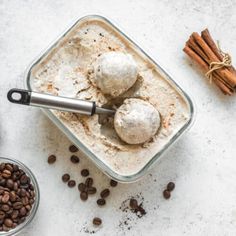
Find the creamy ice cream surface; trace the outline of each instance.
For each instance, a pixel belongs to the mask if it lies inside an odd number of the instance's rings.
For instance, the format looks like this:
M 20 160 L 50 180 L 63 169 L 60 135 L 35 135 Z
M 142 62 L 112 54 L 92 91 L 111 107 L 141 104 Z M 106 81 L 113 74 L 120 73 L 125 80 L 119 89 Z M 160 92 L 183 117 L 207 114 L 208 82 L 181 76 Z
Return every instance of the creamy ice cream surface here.
M 168 81 L 163 74 L 159 72 L 155 64 L 142 53 L 135 48 L 126 38 L 114 29 L 111 25 L 100 19 L 92 19 L 79 22 L 57 43 L 55 47 L 51 50 L 33 67 L 31 75 L 31 86 L 36 91 L 94 101 L 99 105 L 109 105 L 114 107 L 113 108 L 121 106 L 126 98 L 139 98 L 151 104 L 155 109 L 159 111 L 161 119 L 161 125 L 157 133 L 155 133 L 152 139 L 143 144 L 133 145 L 128 144 L 122 141 L 115 131 L 113 117 L 103 120 L 97 114 L 91 117 L 67 112 L 52 111 L 57 118 L 83 145 L 115 173 L 122 176 L 130 176 L 137 173 L 159 152 L 165 147 L 168 143 L 186 124 L 190 119 L 190 110 L 189 105 L 184 97 L 173 84 Z M 103 56 L 108 54 L 113 55 L 113 52 L 124 55 L 131 55 L 131 62 L 126 70 L 127 74 L 135 76 L 138 70 L 138 76 L 132 87 L 127 91 L 122 93 L 116 98 L 104 94 L 98 86 L 95 80 L 99 77 L 96 73 L 97 64 Z M 116 73 L 115 70 L 108 73 Z
M 148 141 L 156 134 L 158 129 L 160 126 L 160 117 L 158 111 L 148 102 L 141 99 L 134 98 L 130 98 L 125 100 L 123 104 L 117 109 L 114 120 L 114 126 L 117 133 L 122 140 L 129 144 L 138 144 L 143 143 Z

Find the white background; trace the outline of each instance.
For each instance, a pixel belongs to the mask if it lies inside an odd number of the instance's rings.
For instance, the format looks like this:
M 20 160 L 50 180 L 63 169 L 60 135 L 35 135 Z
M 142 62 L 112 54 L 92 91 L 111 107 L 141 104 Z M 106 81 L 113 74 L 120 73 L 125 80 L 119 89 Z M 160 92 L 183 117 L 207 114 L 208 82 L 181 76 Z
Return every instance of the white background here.
M 223 95 L 205 79 L 201 72 L 187 58 L 182 51 L 186 40 L 193 31 L 199 32 L 207 26 L 215 39 L 219 39 L 224 50 L 229 51 L 236 60 L 236 0 L 214 1 L 194 0 L 165 1 L 151 0 L 147 1 L 127 0 L 112 1 L 84 0 L 55 1 L 45 0 L 0 0 L 0 149 L 0 155 L 19 159 L 32 169 L 38 180 L 41 192 L 41 200 L 39 209 L 35 219 L 21 235 L 30 236 L 42 236 L 88 235 L 85 229 L 92 230 L 91 220 L 95 216 L 100 216 L 103 220 L 103 226 L 95 230 L 97 235 L 199 235 L 236 235 L 236 124 L 236 98 Z M 23 88 L 24 84 L 24 71 L 32 60 L 68 26 L 80 16 L 95 13 L 107 16 L 151 54 L 173 77 L 195 101 L 197 112 L 195 124 L 174 146 L 151 172 L 139 182 L 127 185 L 121 184 L 113 190 L 105 208 L 96 207 L 96 196 L 92 197 L 85 203 L 81 202 L 77 188 L 70 189 L 61 182 L 61 175 L 68 171 L 77 182 L 83 180 L 79 173 L 82 167 L 89 167 L 99 191 L 108 185 L 109 180 L 81 154 L 81 162 L 77 167 L 70 164 L 68 148 L 70 142 L 38 109 L 10 104 L 6 98 L 7 91 L 13 87 Z M 144 206 L 148 214 L 140 219 L 129 213 L 123 213 L 119 208 L 122 202 L 130 196 L 141 193 L 144 198 Z M 177 184 L 170 200 L 163 200 L 162 191 L 170 180 Z M 57 155 L 58 161 L 52 166 L 47 165 L 47 156 L 52 153 Z M 119 227 L 119 223 L 129 217 L 133 218 L 129 221 L 130 231 L 125 227 Z

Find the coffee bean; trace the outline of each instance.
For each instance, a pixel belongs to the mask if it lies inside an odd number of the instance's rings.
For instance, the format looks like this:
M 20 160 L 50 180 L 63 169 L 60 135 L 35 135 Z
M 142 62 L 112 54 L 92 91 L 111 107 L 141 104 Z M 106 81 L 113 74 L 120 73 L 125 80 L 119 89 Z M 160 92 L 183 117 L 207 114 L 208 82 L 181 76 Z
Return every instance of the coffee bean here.
M 116 187 L 118 183 L 117 181 L 111 179 L 110 182 L 110 186 L 112 187 Z
M 6 164 L 5 167 L 5 169 L 10 170 L 8 171 L 13 172 L 13 168 L 11 164 Z
M 16 200 L 16 195 L 14 191 L 11 191 L 9 194 L 10 200 L 11 202 L 15 202 Z
M 76 164 L 80 162 L 78 161 L 80 161 L 78 156 L 74 155 L 72 155 L 70 159 L 72 163 Z
M 89 174 L 89 170 L 88 169 L 84 169 L 81 171 L 81 175 L 84 177 L 87 177 Z
M 12 179 L 7 179 L 6 183 L 6 187 L 10 189 L 13 189 L 14 185 L 14 183 Z
M 54 155 L 50 155 L 48 158 L 48 164 L 52 164 L 56 162 L 56 156 Z
M 17 210 L 13 210 L 12 215 L 11 213 L 11 217 L 13 220 L 17 218 L 19 214 L 19 211 Z
M 164 190 L 163 193 L 163 195 L 165 199 L 169 199 L 171 196 L 171 195 L 170 191 L 166 190 Z
M 97 200 L 97 205 L 102 206 L 106 204 L 106 203 L 105 199 L 102 198 Z
M 70 175 L 68 174 L 64 174 L 62 177 L 62 181 L 64 182 L 68 182 L 70 179 Z
M 86 201 L 88 198 L 88 193 L 84 191 L 80 193 L 80 196 L 81 200 Z
M 98 226 L 102 224 L 102 220 L 100 218 L 96 217 L 93 219 L 93 224 L 97 226 Z
M 91 187 L 93 184 L 93 179 L 91 178 L 87 178 L 85 182 L 85 184 L 87 187 Z
M 13 189 L 15 191 L 19 190 L 18 189 L 18 183 L 16 182 L 14 182 Z
M 9 205 L 5 204 L 4 203 L 1 207 L 1 209 L 5 212 L 9 211 L 10 209 Z
M 68 186 L 71 188 L 75 186 L 76 184 L 77 183 L 73 180 L 69 180 L 68 182 Z
M 78 149 L 75 145 L 72 145 L 69 147 L 69 151 L 73 153 L 78 151 Z
M 5 215 L 4 211 L 0 211 L 0 220 L 3 220 L 5 216 Z
M 33 192 L 34 188 L 34 187 L 31 183 L 29 186 L 30 190 L 32 190 Z
M 86 187 L 87 188 L 85 184 L 84 183 L 80 183 L 78 186 L 78 190 L 81 192 L 85 191 Z
M 21 197 L 25 197 L 27 192 L 25 189 L 21 189 L 19 194 Z
M 30 195 L 33 199 L 35 196 L 35 192 L 34 191 L 30 191 Z
M 95 194 L 97 191 L 98 190 L 94 187 L 88 187 L 88 191 L 87 189 L 88 194 Z
M 137 209 L 138 207 L 138 203 L 136 199 L 132 198 L 131 200 L 130 198 L 130 203 L 129 204 L 132 209 Z
M 35 200 L 34 199 L 30 199 L 29 202 L 32 206 Z
M 0 182 L 0 186 L 5 186 L 6 184 L 6 179 L 1 179 Z
M 13 223 L 11 219 L 7 218 L 4 220 L 4 225 L 10 228 L 11 228 Z
M 6 178 L 6 179 L 11 177 L 11 172 L 8 170 L 4 169 L 2 173 L 2 177 Z
M 24 206 L 29 204 L 29 200 L 28 197 L 22 197 L 21 202 L 22 200 L 22 203 Z
M 12 214 L 13 210 L 11 207 L 10 210 L 5 213 L 8 215 Z
M 1 202 L 3 203 L 7 203 L 9 201 L 9 197 L 10 199 L 9 193 L 5 193 L 2 197 Z
M 0 166 L 0 171 L 3 171 L 5 168 L 5 163 L 1 163 Z
M 110 192 L 110 190 L 108 189 L 104 189 L 100 194 L 101 198 L 105 198 L 109 196 Z
M 26 205 L 25 207 L 27 211 L 30 211 L 31 210 L 31 206 L 30 205 Z
M 17 165 L 13 164 L 13 171 L 15 172 L 19 170 L 19 167 Z
M 27 212 L 26 208 L 24 207 L 23 206 L 20 210 L 20 214 L 21 216 L 25 216 Z
M 169 191 L 173 191 L 175 187 L 175 184 L 173 182 L 169 182 L 167 186 L 167 190 Z
M 22 184 L 21 183 L 20 188 L 27 189 L 29 188 L 29 185 L 27 184 Z
M 22 208 L 23 204 L 20 202 L 16 202 L 13 204 L 13 208 L 17 210 L 21 208 Z
M 24 174 L 24 175 L 21 176 L 20 179 L 21 186 L 24 186 L 26 189 L 28 186 L 28 184 L 26 188 L 26 184 L 28 183 L 29 179 L 29 177 Z

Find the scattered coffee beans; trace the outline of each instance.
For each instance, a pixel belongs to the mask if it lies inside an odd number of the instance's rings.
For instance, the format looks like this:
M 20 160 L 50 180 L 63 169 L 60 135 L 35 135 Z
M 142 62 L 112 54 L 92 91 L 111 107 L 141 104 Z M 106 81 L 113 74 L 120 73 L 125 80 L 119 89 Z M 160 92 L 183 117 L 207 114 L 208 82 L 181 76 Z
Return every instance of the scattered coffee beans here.
M 85 184 L 84 183 L 80 183 L 78 186 L 78 189 L 80 192 L 87 191 L 87 188 Z
M 16 227 L 20 224 L 25 221 L 27 215 L 29 215 L 35 200 L 35 194 L 33 185 L 31 184 L 31 180 L 22 169 L 19 168 L 19 166 L 9 163 L 1 163 L 0 166 L 0 231 L 8 231 Z M 54 163 L 50 161 L 55 157 L 48 159 L 50 159 L 49 163 Z
M 81 183 L 78 185 L 78 189 L 80 192 L 80 197 L 83 201 L 87 200 L 88 196 L 88 194 L 95 194 L 97 191 L 97 189 L 91 185 L 93 185 L 93 179 L 91 178 L 87 178 L 85 182 L 86 183 Z
M 130 204 L 131 209 L 137 209 L 138 207 L 138 203 L 136 199 L 133 198 L 131 199 L 130 200 L 129 206 Z
M 69 148 L 69 151 L 73 153 L 77 152 L 78 150 L 78 149 L 75 145 L 71 145 Z
M 68 182 L 70 179 L 70 175 L 68 174 L 64 174 L 62 177 L 62 181 L 64 182 Z
M 102 206 L 106 204 L 106 203 L 105 199 L 102 198 L 97 200 L 97 205 Z
M 105 198 L 109 196 L 110 194 L 110 190 L 108 189 L 104 189 L 100 194 L 101 198 Z
M 173 182 L 169 182 L 167 186 L 167 190 L 169 191 L 173 191 L 175 187 L 175 184 Z
M 69 180 L 68 182 L 68 186 L 71 188 L 75 186 L 76 184 L 75 180 Z
M 78 156 L 74 155 L 72 155 L 70 159 L 72 163 L 76 164 L 80 162 L 78 161 L 80 161 Z
M 81 171 L 81 175 L 84 177 L 90 176 L 89 175 L 89 170 L 88 169 L 84 169 Z
M 96 217 L 93 219 L 93 224 L 97 226 L 98 226 L 102 224 L 102 220 L 100 218 Z
M 95 194 L 97 191 L 98 190 L 94 187 L 88 187 L 87 191 L 89 195 L 90 194 Z
M 167 185 L 167 188 L 163 191 L 163 195 L 165 199 L 169 199 L 171 196 L 171 191 L 173 191 L 175 187 L 175 184 L 173 182 L 169 182 Z
M 110 182 L 110 186 L 112 187 L 116 187 L 118 183 L 117 181 L 111 179 Z
M 163 191 L 163 195 L 165 199 L 169 199 L 171 196 L 170 190 L 169 192 L 167 189 Z
M 56 156 L 54 155 L 50 155 L 48 158 L 48 163 L 51 164 L 55 163 L 56 159 Z
M 84 191 L 80 193 L 80 196 L 81 200 L 86 201 L 88 198 L 88 193 Z
M 93 179 L 91 178 L 87 178 L 85 182 L 85 184 L 87 187 L 91 187 L 93 184 Z

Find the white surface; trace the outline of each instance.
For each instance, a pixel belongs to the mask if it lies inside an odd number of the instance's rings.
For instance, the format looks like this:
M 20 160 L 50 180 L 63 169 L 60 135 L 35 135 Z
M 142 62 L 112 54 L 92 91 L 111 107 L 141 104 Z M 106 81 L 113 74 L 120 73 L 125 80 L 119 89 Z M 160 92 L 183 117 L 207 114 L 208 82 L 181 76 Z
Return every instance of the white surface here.
M 104 223 L 95 235 L 215 235 L 236 235 L 236 165 L 235 150 L 236 130 L 235 126 L 236 114 L 236 97 L 226 97 L 208 83 L 181 51 L 185 42 L 192 31 L 199 31 L 208 27 L 214 37 L 220 40 L 223 49 L 230 52 L 236 61 L 236 4 L 235 0 L 217 1 L 191 1 L 187 0 L 175 1 L 140 1 L 134 0 L 104 1 L 72 0 L 68 1 L 30 0 L 21 1 L 13 0 L 0 0 L 0 67 L 1 71 L 0 90 L 0 155 L 19 159 L 31 168 L 38 179 L 41 191 L 41 202 L 36 218 L 22 235 L 28 236 L 69 235 L 86 235 L 82 226 L 89 225 L 94 216 L 101 216 Z M 75 19 L 89 13 L 99 13 L 110 17 L 141 45 L 145 47 L 153 56 L 194 99 L 198 112 L 195 124 L 186 135 L 182 137 L 151 172 L 139 182 L 128 185 L 120 185 L 113 190 L 105 208 L 98 208 L 95 202 L 97 197 L 91 197 L 86 203 L 80 202 L 78 189 L 70 189 L 61 182 L 61 175 L 68 171 L 77 181 L 81 179 L 79 172 L 82 167 L 88 166 L 99 190 L 107 186 L 110 180 L 83 157 L 77 168 L 69 162 L 68 140 L 40 111 L 34 108 L 13 105 L 6 101 L 6 92 L 13 87 L 22 87 L 24 83 L 23 73 L 30 62 Z M 119 209 L 121 202 L 131 195 L 137 195 L 140 191 L 144 197 L 144 206 L 148 213 L 145 217 L 132 221 L 130 230 L 122 230 L 118 225 L 126 215 Z M 166 201 L 162 196 L 162 191 L 170 179 L 176 183 L 176 187 L 170 200 Z M 54 152 L 59 159 L 55 165 L 47 166 L 47 155 Z

